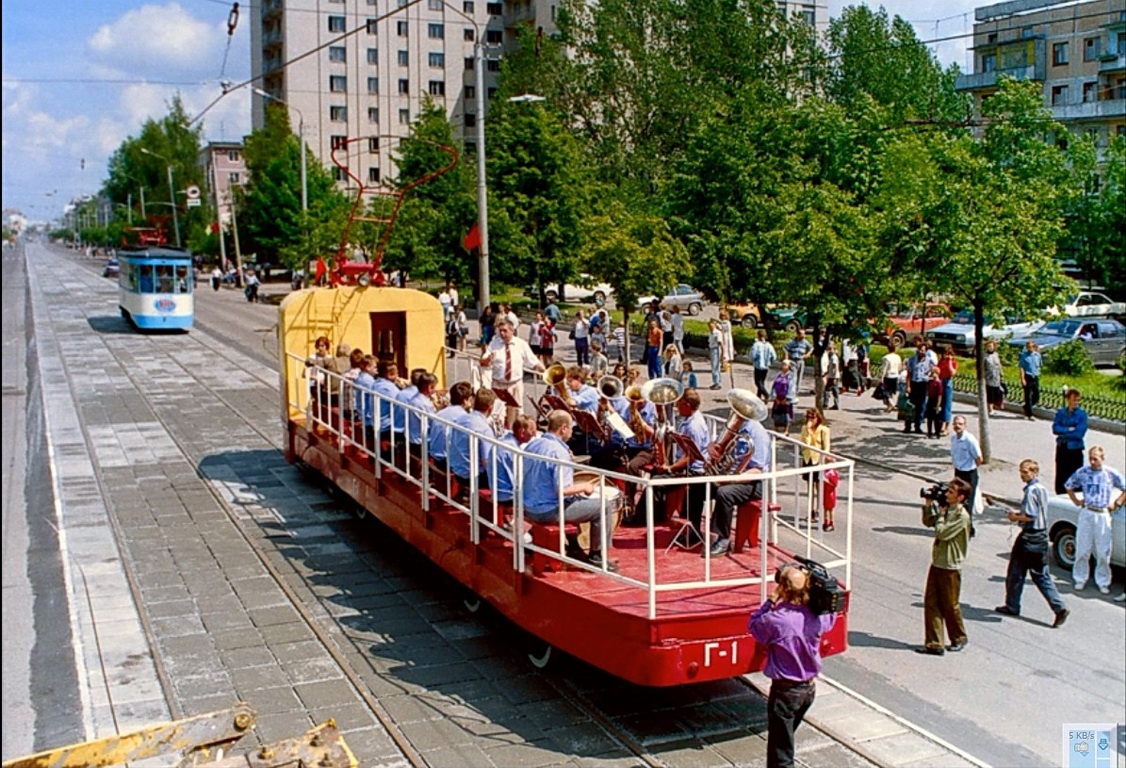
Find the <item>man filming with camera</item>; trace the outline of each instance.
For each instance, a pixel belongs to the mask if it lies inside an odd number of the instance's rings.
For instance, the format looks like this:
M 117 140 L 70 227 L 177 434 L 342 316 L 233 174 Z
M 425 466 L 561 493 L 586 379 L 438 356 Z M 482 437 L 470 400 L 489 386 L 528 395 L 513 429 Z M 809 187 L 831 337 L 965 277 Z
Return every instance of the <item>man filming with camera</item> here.
M 948 485 L 939 484 L 924 492 L 925 502 L 922 507 L 922 524 L 936 529 L 924 598 L 925 645 L 915 649 L 918 653 L 941 656 L 947 651 L 956 652 L 963 650 L 968 641 L 959 604 L 962 566 L 966 555 L 971 534 L 971 520 L 965 504 L 972 492 L 971 485 L 961 478 L 954 478 Z M 951 644 L 944 648 L 942 640 L 944 623 Z
M 799 565 L 789 564 L 781 567 L 775 577 L 777 584 L 772 596 L 750 615 L 749 630 L 757 642 L 767 647 L 767 662 L 763 673 L 772 680 L 768 701 L 768 723 L 767 768 L 789 768 L 794 765 L 794 734 L 813 702 L 815 694 L 814 678 L 821 672 L 820 640 L 823 634 L 831 629 L 836 619 L 836 613 L 832 611 L 816 614 L 810 607 L 810 573 Z

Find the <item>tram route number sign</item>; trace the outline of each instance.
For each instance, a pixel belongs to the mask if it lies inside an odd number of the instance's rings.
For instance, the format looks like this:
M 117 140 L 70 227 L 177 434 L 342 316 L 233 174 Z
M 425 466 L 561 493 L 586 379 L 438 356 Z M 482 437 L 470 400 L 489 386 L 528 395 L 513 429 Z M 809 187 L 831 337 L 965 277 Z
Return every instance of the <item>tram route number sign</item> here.
M 187 207 L 199 207 L 201 204 L 201 191 L 199 186 L 195 185 L 191 185 L 185 189 L 185 193 L 187 200 Z

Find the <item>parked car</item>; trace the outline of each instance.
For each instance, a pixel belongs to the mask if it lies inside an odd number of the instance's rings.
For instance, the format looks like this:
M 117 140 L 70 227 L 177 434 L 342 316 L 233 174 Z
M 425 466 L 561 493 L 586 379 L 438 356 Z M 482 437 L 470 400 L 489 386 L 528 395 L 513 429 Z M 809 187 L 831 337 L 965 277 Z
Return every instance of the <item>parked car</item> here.
M 807 328 L 807 315 L 803 308 L 796 306 L 772 307 L 767 314 L 767 324 L 773 327 L 783 328 L 788 333 L 795 334 L 799 328 Z
M 659 301 L 663 308 L 670 309 L 674 306 L 678 306 L 690 315 L 699 315 L 707 302 L 703 294 L 686 284 L 680 284 L 665 296 L 659 299 L 654 296 L 641 297 L 638 302 L 638 309 L 643 312 L 653 301 Z
M 1050 496 L 1046 515 L 1048 530 L 1054 558 L 1057 564 L 1069 570 L 1074 566 L 1075 558 L 1077 522 L 1080 509 L 1074 505 L 1066 494 Z M 1112 531 L 1112 542 L 1111 565 L 1126 567 L 1126 508 L 1119 507 L 1111 513 Z
M 973 311 L 963 310 L 955 315 L 951 322 L 939 326 L 931 330 L 926 331 L 925 338 L 939 346 L 951 346 L 956 354 L 965 355 L 974 354 L 975 332 Z M 1033 333 L 1044 325 L 1045 320 L 1025 321 L 1011 315 L 1001 317 L 1001 324 L 994 324 L 993 318 L 986 316 L 983 334 L 986 339 L 1003 340 L 1013 336 L 1026 336 Z
M 1048 322 L 1035 332 L 1027 336 L 1010 338 L 1008 344 L 1022 348 L 1030 338 L 1039 345 L 1042 351 L 1047 351 L 1069 341 L 1079 339 L 1095 365 L 1115 365 L 1120 357 L 1126 353 L 1126 326 L 1116 320 L 1109 318 L 1068 318 Z
M 119 260 L 112 258 L 106 261 L 103 271 L 102 276 L 113 278 L 118 277 L 120 273 Z
M 762 310 L 758 305 L 750 303 L 729 303 L 725 307 L 733 323 L 737 323 L 746 329 L 753 330 L 761 326 L 767 325 L 769 313 Z
M 925 336 L 928 329 L 935 328 L 948 322 L 953 314 L 947 304 L 936 302 L 929 302 L 924 305 L 903 305 L 891 302 L 887 306 L 887 323 L 883 332 L 875 334 L 876 343 L 886 343 L 890 340 L 894 340 L 897 346 L 901 347 L 917 336 Z
M 563 300 L 568 302 L 575 301 L 592 300 L 603 304 L 612 294 L 614 289 L 609 284 L 597 282 L 591 275 L 581 272 L 575 284 L 568 283 L 563 286 Z M 560 300 L 558 284 L 545 287 L 545 297 L 549 299 Z M 538 298 L 539 294 L 537 286 L 530 286 L 524 290 L 525 295 L 532 298 Z
M 1117 317 L 1126 315 L 1126 302 L 1114 302 L 1103 293 L 1087 291 L 1082 291 L 1069 299 L 1062 307 L 1052 308 L 1047 312 L 1051 315 L 1065 315 L 1075 317 L 1104 317 L 1108 316 Z

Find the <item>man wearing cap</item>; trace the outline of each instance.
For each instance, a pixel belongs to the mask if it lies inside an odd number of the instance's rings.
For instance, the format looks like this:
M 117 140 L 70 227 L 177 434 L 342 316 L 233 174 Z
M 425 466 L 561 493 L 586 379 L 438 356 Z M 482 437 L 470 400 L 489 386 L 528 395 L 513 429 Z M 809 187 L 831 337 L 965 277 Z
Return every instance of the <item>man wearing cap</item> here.
M 1055 493 L 1061 494 L 1066 492 L 1065 482 L 1082 466 L 1085 446 L 1084 440 L 1088 424 L 1088 415 L 1079 405 L 1081 397 L 1080 392 L 1074 388 L 1068 388 L 1066 395 L 1066 407 L 1058 409 L 1055 415 L 1052 430 L 1056 438 L 1055 469 Z
M 1094 446 L 1088 451 L 1089 465 L 1081 467 L 1064 484 L 1072 503 L 1081 508 L 1077 522 L 1075 559 L 1072 574 L 1076 591 L 1082 590 L 1086 585 L 1089 572 L 1089 560 L 1093 550 L 1096 559 L 1095 580 L 1101 594 L 1109 594 L 1111 577 L 1109 563 L 1112 545 L 1111 530 L 1111 512 L 1126 502 L 1126 481 L 1120 473 L 1104 465 L 1105 452 L 1101 446 Z M 1121 491 L 1116 499 L 1111 499 L 1114 489 Z M 1081 490 L 1083 497 L 1081 501 L 1075 491 Z

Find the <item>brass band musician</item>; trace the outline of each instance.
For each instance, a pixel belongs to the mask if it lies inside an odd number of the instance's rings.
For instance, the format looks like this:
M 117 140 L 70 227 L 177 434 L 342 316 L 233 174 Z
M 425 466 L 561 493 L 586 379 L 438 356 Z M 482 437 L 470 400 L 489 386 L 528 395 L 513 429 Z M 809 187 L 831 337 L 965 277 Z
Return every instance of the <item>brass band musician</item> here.
M 702 457 L 706 456 L 710 437 L 706 420 L 700 411 L 701 399 L 697 389 L 687 388 L 676 404 L 677 413 L 682 420 L 677 432 L 698 449 L 698 457 L 681 447 L 681 441 L 677 441 L 676 459 L 671 463 L 655 467 L 654 472 L 668 474 L 686 474 L 690 476 L 702 476 L 704 472 L 704 461 Z M 706 488 L 703 484 L 686 485 L 683 515 L 700 531 Z
M 716 556 L 727 554 L 731 546 L 731 523 L 734 509 L 747 502 L 763 499 L 763 481 L 719 485 L 714 494 L 715 503 L 711 516 L 711 529 L 718 537 L 711 547 L 710 554 Z M 744 446 L 735 448 L 737 453 L 741 450 L 750 456 L 738 456 L 733 472 L 749 475 L 760 474 L 771 471 L 772 437 L 758 418 L 746 418 L 734 436 L 734 440 L 743 442 Z M 724 452 L 718 443 L 709 450 L 709 456 L 714 462 Z M 764 407 L 762 417 L 767 413 Z

